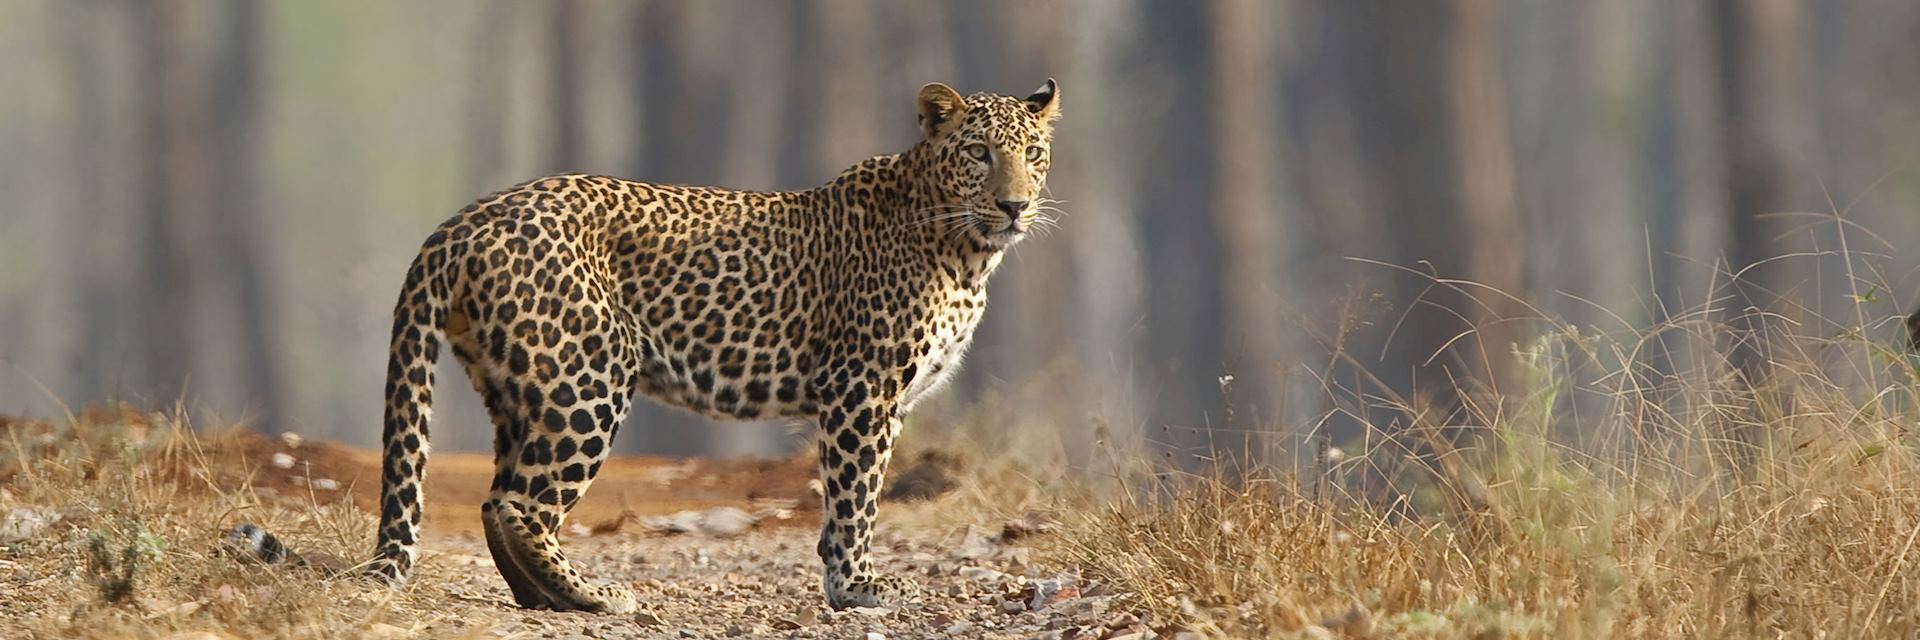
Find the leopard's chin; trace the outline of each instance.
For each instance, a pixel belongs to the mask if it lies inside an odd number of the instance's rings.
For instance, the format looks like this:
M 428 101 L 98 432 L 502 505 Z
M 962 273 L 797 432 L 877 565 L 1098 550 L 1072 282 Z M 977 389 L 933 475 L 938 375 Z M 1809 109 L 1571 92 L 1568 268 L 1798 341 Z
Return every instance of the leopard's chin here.
M 1003 225 L 987 219 L 983 218 L 976 223 L 976 230 L 984 243 L 996 249 L 1005 249 L 1027 236 L 1027 229 L 1021 226 L 1016 222 L 1009 222 Z

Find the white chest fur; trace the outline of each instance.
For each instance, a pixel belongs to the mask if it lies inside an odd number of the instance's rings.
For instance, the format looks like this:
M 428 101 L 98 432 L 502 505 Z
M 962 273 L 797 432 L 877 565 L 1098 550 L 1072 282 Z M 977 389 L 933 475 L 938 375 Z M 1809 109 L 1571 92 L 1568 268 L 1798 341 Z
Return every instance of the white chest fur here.
M 923 353 L 914 360 L 915 374 L 900 397 L 900 408 L 902 413 L 940 389 L 953 378 L 961 366 L 972 340 L 974 331 L 982 318 L 987 304 L 986 292 L 977 282 L 971 285 L 954 282 L 952 287 L 936 294 L 932 307 L 937 310 L 934 324 L 936 328 Z M 994 270 L 1000 262 L 1000 254 L 990 256 L 979 271 L 969 271 L 970 276 L 983 278 Z
M 933 341 L 928 352 L 915 361 L 916 374 L 903 395 L 901 405 L 903 412 L 910 409 L 920 400 L 933 394 L 951 380 L 960 367 L 972 338 L 970 330 L 959 335 L 943 336 Z

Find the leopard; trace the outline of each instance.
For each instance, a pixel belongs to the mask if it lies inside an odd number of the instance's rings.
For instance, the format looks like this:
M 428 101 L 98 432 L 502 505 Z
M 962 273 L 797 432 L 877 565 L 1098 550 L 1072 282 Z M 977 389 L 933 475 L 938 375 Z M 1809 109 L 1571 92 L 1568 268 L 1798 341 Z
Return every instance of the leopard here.
M 559 544 L 565 522 L 612 454 L 614 440 L 637 397 L 724 420 L 795 419 L 814 422 L 822 523 L 817 546 L 824 602 L 835 610 L 900 603 L 918 593 L 911 581 L 879 572 L 871 556 L 879 498 L 908 412 L 954 379 L 986 310 L 988 283 L 1007 252 L 1060 211 L 1044 193 L 1060 106 L 1059 84 L 1051 78 L 1028 96 L 959 92 L 945 83 L 927 83 L 914 98 L 919 135 L 906 151 L 862 160 L 818 187 L 791 192 L 647 183 L 579 172 L 541 177 L 475 201 L 432 230 L 407 268 L 393 314 L 384 395 L 381 484 L 375 553 L 360 571 L 384 584 L 403 585 L 419 560 L 435 364 L 447 346 L 483 401 L 494 430 L 494 476 L 480 512 L 488 549 L 517 606 L 532 609 L 625 614 L 639 609 L 633 590 L 622 584 L 588 580 Z M 265 541 L 260 531 L 244 530 L 236 538 Z

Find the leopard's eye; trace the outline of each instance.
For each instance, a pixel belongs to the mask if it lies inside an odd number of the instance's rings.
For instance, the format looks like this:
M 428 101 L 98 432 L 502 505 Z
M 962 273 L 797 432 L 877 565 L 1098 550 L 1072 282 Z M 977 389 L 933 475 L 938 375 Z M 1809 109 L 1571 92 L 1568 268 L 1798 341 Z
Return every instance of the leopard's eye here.
M 964 153 L 976 160 L 984 162 L 989 161 L 989 151 L 985 144 L 974 143 L 970 144 L 963 148 Z
M 1038 146 L 1031 146 L 1026 149 L 1026 157 L 1028 161 L 1033 162 L 1039 161 L 1043 154 L 1043 149 Z

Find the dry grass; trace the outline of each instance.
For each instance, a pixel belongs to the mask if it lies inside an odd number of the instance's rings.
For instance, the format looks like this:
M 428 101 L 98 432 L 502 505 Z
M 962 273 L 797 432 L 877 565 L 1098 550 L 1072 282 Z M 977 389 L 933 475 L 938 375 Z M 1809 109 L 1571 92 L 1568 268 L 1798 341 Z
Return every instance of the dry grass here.
M 1742 335 L 1704 309 L 1647 332 L 1624 331 L 1622 337 L 1584 335 L 1569 326 L 1543 321 L 1535 339 L 1505 355 L 1504 389 L 1474 388 L 1444 411 L 1374 384 L 1325 384 L 1326 413 L 1295 429 L 1300 471 L 1287 473 L 1284 452 L 1252 472 L 1156 470 L 1067 515 L 1069 533 L 1056 539 L 1051 555 L 1140 594 L 1142 606 L 1173 626 L 1222 637 L 1651 638 L 1775 637 L 1912 638 L 1920 621 L 1920 454 L 1913 437 L 1920 420 L 1920 357 L 1861 335 L 1900 323 L 1869 291 L 1858 299 L 1882 311 L 1842 323 L 1791 323 L 1769 316 L 1761 335 Z M 1737 340 L 1753 340 L 1771 363 L 1763 382 L 1749 385 L 1725 353 Z M 1335 445 L 1314 426 L 1342 417 L 1360 417 L 1359 433 Z
M 64 423 L 22 422 L 0 425 L 5 447 L 0 452 L 0 513 L 53 521 L 44 531 L 0 544 L 0 638 L 160 638 L 178 632 L 206 632 L 231 637 L 337 638 L 390 636 L 420 630 L 449 615 L 408 592 L 368 588 L 350 579 L 331 578 L 318 570 L 266 569 L 229 555 L 217 544 L 224 529 L 238 522 L 260 522 L 300 549 L 360 549 L 371 536 L 371 521 L 344 501 L 328 504 L 285 494 L 272 500 L 255 491 L 246 463 L 261 437 L 242 431 L 196 437 L 178 413 L 145 415 L 124 411 L 90 411 Z M 441 578 L 428 572 L 420 582 L 431 585 Z

